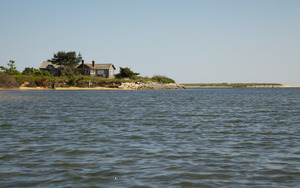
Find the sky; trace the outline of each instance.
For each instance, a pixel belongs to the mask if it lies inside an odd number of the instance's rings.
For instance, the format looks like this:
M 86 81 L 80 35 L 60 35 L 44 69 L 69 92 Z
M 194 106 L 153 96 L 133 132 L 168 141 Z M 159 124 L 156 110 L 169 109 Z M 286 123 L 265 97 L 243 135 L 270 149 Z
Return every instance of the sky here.
M 14 60 L 19 71 L 23 71 L 25 67 L 31 67 L 38 68 L 43 61 L 50 59 L 59 51 L 74 51 L 81 54 L 87 64 L 94 60 L 97 63 L 114 63 L 118 73 L 120 67 L 127 67 L 143 76 L 163 75 L 172 78 L 178 83 L 278 83 L 292 85 L 300 85 L 300 0 L 294 0 L 25 0 L 0 0 L 0 66 L 6 66 L 9 60 Z

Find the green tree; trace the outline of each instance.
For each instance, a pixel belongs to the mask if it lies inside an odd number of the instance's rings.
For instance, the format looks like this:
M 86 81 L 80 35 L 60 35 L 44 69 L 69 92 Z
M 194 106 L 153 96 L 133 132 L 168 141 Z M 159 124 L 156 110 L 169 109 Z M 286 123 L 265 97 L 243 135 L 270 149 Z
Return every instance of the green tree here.
M 55 64 L 68 67 L 75 67 L 78 63 L 82 61 L 82 57 L 80 53 L 77 55 L 76 56 L 76 52 L 72 51 L 68 52 L 62 51 L 58 51 L 57 53 L 52 56 L 54 57 L 50 59 L 47 61 L 53 62 L 51 63 Z
M 134 72 L 129 68 L 128 67 L 124 68 L 120 67 L 120 72 L 114 76 L 116 76 L 116 78 L 128 78 L 133 79 L 138 75 L 141 73 L 136 73 Z
M 50 72 L 47 70 L 35 70 L 32 75 L 39 77 L 40 76 L 52 76 Z
M 15 61 L 12 60 L 11 59 L 7 65 L 8 65 L 8 68 L 4 67 L 5 66 L 0 66 L 0 69 L 4 71 L 6 73 L 10 75 L 19 75 L 20 73 L 16 68 Z
M 25 75 L 32 75 L 35 71 L 39 70 L 32 67 L 27 67 L 23 70 L 22 74 Z
M 82 56 L 80 53 L 77 55 L 76 56 L 76 52 L 72 51 L 68 52 L 63 51 L 59 51 L 56 53 L 54 53 L 53 58 L 52 58 L 47 61 L 53 62 L 51 63 L 59 65 L 61 66 L 61 71 L 63 76 L 64 75 L 72 76 L 72 75 L 77 73 L 76 69 L 75 71 L 75 66 L 82 61 Z

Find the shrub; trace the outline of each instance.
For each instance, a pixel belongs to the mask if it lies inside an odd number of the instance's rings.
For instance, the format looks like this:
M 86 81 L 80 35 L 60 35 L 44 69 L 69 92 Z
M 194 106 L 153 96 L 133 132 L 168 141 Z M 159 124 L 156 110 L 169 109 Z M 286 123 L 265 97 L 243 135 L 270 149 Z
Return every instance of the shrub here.
M 46 78 L 42 77 L 43 78 L 37 78 L 35 82 L 35 84 L 39 87 L 47 87 L 49 85 L 46 81 Z
M 76 86 L 77 81 L 75 77 L 72 77 L 72 79 L 71 77 L 67 83 L 69 86 Z
M 34 72 L 38 70 L 39 69 L 36 69 L 32 67 L 27 67 L 23 70 L 22 75 L 33 75 Z
M 176 82 L 172 79 L 165 76 L 157 75 L 155 76 L 154 77 L 153 75 L 152 80 L 160 83 L 174 83 Z
M 42 70 L 42 75 L 45 76 L 54 76 L 49 72 L 51 71 L 46 70 Z
M 43 76 L 43 72 L 41 70 L 37 70 L 33 72 L 33 75 L 37 77 L 42 76 Z
M 13 76 L 18 83 L 19 84 L 21 85 L 25 83 L 25 82 L 29 82 L 31 84 L 35 84 L 35 80 L 34 77 L 33 77 L 29 75 L 13 75 Z
M 136 79 L 137 75 L 141 74 L 140 73 L 136 73 L 134 72 L 129 68 L 128 67 L 124 68 L 120 67 L 120 73 L 116 74 L 115 77 L 120 79 L 125 78 Z
M 89 87 L 89 81 L 81 80 L 77 80 L 77 86 L 80 87 Z
M 11 76 L 5 73 L 1 72 L 0 73 L 0 87 L 3 88 L 16 88 L 20 86 L 16 80 Z

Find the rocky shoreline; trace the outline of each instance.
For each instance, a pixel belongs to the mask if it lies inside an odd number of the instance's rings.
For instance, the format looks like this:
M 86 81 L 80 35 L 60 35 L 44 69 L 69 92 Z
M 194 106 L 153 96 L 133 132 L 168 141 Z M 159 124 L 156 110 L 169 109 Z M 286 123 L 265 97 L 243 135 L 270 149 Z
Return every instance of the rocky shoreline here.
M 126 83 L 121 83 L 121 85 L 120 86 L 112 87 L 57 87 L 53 88 L 47 87 L 24 87 L 24 86 L 12 88 L 0 88 L 0 90 L 152 90 L 171 89 L 186 89 L 188 88 L 184 86 L 176 83 L 165 84 L 161 83 L 145 83 L 137 82 L 133 83 L 129 82 L 124 82 Z
M 188 88 L 184 86 L 176 83 L 165 84 L 159 83 L 145 83 L 137 82 L 133 83 L 129 82 L 130 83 L 121 83 L 121 86 L 119 86 L 119 89 L 132 90 L 149 90 L 166 89 L 186 89 Z

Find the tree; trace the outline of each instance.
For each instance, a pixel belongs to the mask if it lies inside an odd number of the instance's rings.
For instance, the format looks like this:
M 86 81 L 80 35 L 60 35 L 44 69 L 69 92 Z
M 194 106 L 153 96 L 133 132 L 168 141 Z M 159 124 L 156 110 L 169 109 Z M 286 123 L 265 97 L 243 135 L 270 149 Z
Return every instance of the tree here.
M 61 74 L 64 75 L 72 76 L 77 73 L 75 66 L 82 61 L 82 57 L 80 53 L 79 53 L 77 57 L 76 52 L 72 51 L 68 52 L 62 51 L 58 51 L 57 53 L 53 55 L 53 58 L 48 60 L 54 64 L 60 65 L 61 67 Z
M 57 53 L 53 55 L 53 58 L 48 60 L 54 64 L 55 64 L 68 67 L 75 67 L 78 63 L 82 61 L 82 57 L 80 53 L 79 53 L 77 57 L 76 52 L 72 51 L 68 52 L 62 51 L 58 51 Z
M 16 69 L 15 61 L 12 60 L 11 59 L 7 65 L 8 65 L 8 68 L 6 68 L 2 66 L 0 66 L 0 69 L 7 73 L 7 74 L 12 75 L 17 75 L 21 73 Z
M 23 70 L 22 74 L 25 75 L 32 75 L 35 71 L 39 70 L 32 67 L 27 67 Z
M 52 74 L 47 70 L 42 70 L 36 69 L 32 67 L 27 67 L 23 70 L 22 74 L 24 75 L 28 75 L 41 76 L 52 76 Z
M 120 72 L 114 76 L 116 76 L 116 78 L 128 78 L 133 79 L 138 75 L 141 73 L 136 73 L 131 70 L 129 70 L 131 69 L 127 67 L 125 68 L 120 67 Z

